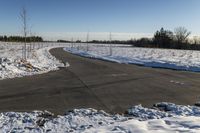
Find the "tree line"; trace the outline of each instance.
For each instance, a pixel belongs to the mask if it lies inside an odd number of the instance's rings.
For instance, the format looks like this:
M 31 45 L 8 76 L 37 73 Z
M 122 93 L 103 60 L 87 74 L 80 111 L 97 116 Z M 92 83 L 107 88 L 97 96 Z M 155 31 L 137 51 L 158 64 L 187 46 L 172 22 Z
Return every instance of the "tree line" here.
M 4 35 L 6 36 L 0 36 L 0 41 L 9 42 L 24 42 L 25 41 L 25 37 L 19 36 L 8 36 Z M 31 37 L 26 37 L 26 42 L 43 42 L 43 38 L 39 36 L 29 36 Z
M 153 38 L 146 38 L 134 39 L 122 41 L 116 40 L 108 41 L 104 40 L 106 41 L 93 40 L 88 43 L 101 43 L 110 44 L 108 43 L 117 44 L 131 44 L 134 46 L 139 47 L 158 48 L 178 49 L 195 50 L 200 50 L 200 38 L 196 36 L 192 38 L 189 38 L 189 37 L 191 33 L 184 27 L 178 27 L 174 29 L 174 32 L 169 30 L 166 30 L 163 28 L 155 32 Z

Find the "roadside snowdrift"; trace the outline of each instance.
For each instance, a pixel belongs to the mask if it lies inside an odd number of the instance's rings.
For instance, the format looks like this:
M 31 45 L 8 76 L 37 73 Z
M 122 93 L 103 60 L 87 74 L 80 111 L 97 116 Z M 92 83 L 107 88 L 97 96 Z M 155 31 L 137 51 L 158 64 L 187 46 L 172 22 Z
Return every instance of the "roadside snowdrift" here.
M 43 49 L 41 46 L 39 47 L 35 44 L 38 48 L 36 48 L 32 50 L 28 53 L 28 57 L 26 61 L 22 59 L 21 60 L 22 52 L 22 47 L 23 45 L 15 43 L 11 44 L 12 43 L 8 43 L 4 44 L 0 44 L 0 80 L 3 79 L 18 77 L 20 77 L 37 74 L 45 73 L 53 70 L 57 70 L 60 67 L 65 67 L 65 65 L 58 60 L 49 53 L 49 50 L 53 48 L 59 47 L 63 47 L 58 44 L 54 44 L 54 46 L 49 46 L 49 44 L 45 43 L 43 45 Z
M 200 70 L 200 53 L 199 51 L 187 50 L 182 50 L 162 49 L 145 48 L 127 47 L 121 47 L 115 46 L 110 49 L 109 46 L 100 46 L 102 47 L 90 45 L 88 52 L 85 47 L 84 49 L 78 45 L 76 47 L 70 48 L 65 48 L 64 50 L 78 55 L 91 58 L 95 58 L 119 63 L 132 64 L 136 64 L 151 67 L 169 68 L 171 69 L 182 70 L 199 72 Z
M 55 117 L 49 112 L 35 111 L 31 113 L 21 113 L 9 112 L 0 114 L 0 131 L 5 132 L 34 132 L 38 133 L 47 132 L 52 132 L 50 133 L 58 132 L 62 133 L 67 132 L 109 132 L 132 133 L 130 132 L 144 133 L 148 132 L 153 133 L 161 132 L 165 133 L 172 132 L 200 132 L 199 120 L 200 122 L 200 108 L 192 106 L 187 106 L 177 105 L 170 103 L 160 103 L 153 109 L 144 108 L 140 105 L 134 107 L 128 110 L 128 114 L 124 115 L 112 115 L 107 113 L 103 111 L 98 111 L 94 109 L 76 109 L 70 112 L 68 112 L 63 116 L 59 116 Z M 169 110 L 163 110 L 164 108 Z

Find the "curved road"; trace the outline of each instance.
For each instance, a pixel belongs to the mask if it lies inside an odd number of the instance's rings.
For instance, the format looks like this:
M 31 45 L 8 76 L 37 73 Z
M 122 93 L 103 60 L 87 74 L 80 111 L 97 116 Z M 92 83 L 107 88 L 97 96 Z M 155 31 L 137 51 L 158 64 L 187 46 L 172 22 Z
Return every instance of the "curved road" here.
M 49 51 L 54 55 L 54 56 L 64 62 L 68 62 L 71 66 L 67 68 L 61 68 L 60 70 L 44 74 L 27 77 L 11 79 L 8 79 L 0 81 L 0 111 L 21 111 L 44 110 L 48 110 L 57 114 L 61 114 L 68 110 L 76 108 L 89 108 L 102 109 L 108 112 L 116 113 L 123 113 L 128 108 L 137 104 L 142 104 L 145 106 L 152 106 L 154 103 L 163 101 L 172 102 L 179 104 L 193 104 L 200 99 L 200 73 L 187 72 L 162 69 L 158 69 L 138 66 L 134 65 L 120 64 L 98 60 L 85 58 L 65 52 L 60 48 Z

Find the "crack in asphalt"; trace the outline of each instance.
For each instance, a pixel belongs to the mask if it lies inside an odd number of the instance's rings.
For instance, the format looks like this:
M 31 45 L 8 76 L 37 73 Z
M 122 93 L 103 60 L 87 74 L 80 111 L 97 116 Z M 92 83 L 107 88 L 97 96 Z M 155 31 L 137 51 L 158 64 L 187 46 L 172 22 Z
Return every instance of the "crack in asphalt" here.
M 102 101 L 93 91 L 90 87 L 92 86 L 88 86 L 83 80 L 82 81 L 80 77 L 73 72 L 68 69 L 65 69 L 74 75 L 87 89 L 94 95 L 92 96 L 95 96 L 97 100 L 101 103 L 102 106 L 103 104 L 104 108 L 105 108 L 110 111 L 111 111 Z

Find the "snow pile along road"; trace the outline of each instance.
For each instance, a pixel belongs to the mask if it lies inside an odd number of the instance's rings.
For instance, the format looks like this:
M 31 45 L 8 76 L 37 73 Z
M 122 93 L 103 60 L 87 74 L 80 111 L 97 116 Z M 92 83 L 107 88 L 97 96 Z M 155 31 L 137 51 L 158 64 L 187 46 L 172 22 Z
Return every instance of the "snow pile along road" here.
M 0 79 L 12 78 L 16 77 L 20 77 L 37 74 L 45 73 L 53 70 L 57 70 L 60 67 L 65 67 L 65 65 L 58 60 L 49 53 L 49 50 L 56 47 L 63 47 L 58 44 L 54 44 L 54 46 L 49 46 L 49 44 L 45 43 L 43 44 L 43 48 L 40 46 L 39 48 L 37 45 L 39 44 L 34 44 L 36 48 L 36 45 L 38 48 L 32 49 L 31 52 L 27 52 L 27 60 L 24 60 L 20 57 L 22 57 L 22 47 L 23 45 L 15 43 L 3 43 L 1 44 L 0 45 Z M 28 48 L 27 51 L 29 50 Z
M 110 49 L 109 46 L 103 46 L 99 47 L 98 45 L 94 46 L 89 44 L 89 49 L 87 52 L 86 48 L 82 48 L 78 45 L 75 46 L 77 47 L 63 49 L 74 54 L 80 55 L 85 57 L 94 58 L 111 61 L 113 62 L 129 64 L 136 64 L 150 67 L 154 67 L 167 68 L 179 70 L 194 71 L 200 72 L 200 53 L 199 51 L 187 50 L 182 50 L 162 49 L 145 48 L 129 47 L 120 47 L 116 45 L 114 46 Z
M 0 131 L 5 132 L 34 132 L 38 133 L 47 132 L 52 132 L 50 133 L 58 132 L 62 133 L 67 132 L 111 132 L 129 133 L 131 132 L 144 133 L 148 132 L 153 133 L 161 132 L 165 133 L 172 132 L 200 132 L 200 128 L 199 124 L 200 118 L 200 108 L 192 106 L 185 106 L 177 105 L 170 103 L 160 103 L 155 106 L 155 109 L 151 109 L 145 108 L 140 105 L 132 108 L 128 110 L 128 114 L 124 115 L 117 115 L 119 114 L 112 115 L 107 113 L 103 111 L 98 111 L 94 109 L 76 109 L 70 112 L 68 112 L 63 116 L 55 116 L 51 113 L 46 111 L 45 112 L 39 111 L 35 111 L 31 113 L 17 113 L 13 112 L 1 113 L 0 120 Z

